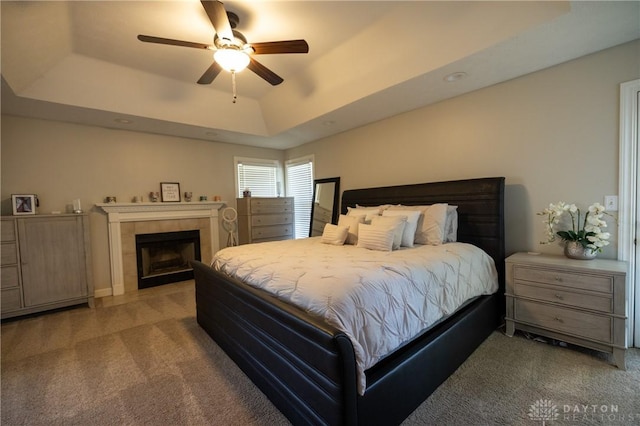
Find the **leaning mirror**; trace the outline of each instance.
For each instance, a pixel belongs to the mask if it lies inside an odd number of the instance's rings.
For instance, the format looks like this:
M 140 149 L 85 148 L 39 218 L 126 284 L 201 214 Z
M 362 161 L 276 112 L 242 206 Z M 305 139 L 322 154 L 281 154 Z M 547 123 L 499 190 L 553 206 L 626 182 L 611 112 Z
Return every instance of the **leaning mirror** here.
M 337 223 L 339 208 L 339 189 L 340 177 L 333 178 L 317 179 L 314 182 L 313 201 L 311 211 L 310 237 L 322 235 L 326 223 Z

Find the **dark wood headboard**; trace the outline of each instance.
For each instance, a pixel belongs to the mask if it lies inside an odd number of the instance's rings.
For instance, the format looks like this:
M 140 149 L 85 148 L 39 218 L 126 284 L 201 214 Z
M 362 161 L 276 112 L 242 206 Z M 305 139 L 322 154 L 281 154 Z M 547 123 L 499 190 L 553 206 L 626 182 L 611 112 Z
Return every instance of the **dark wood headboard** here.
M 494 259 L 500 279 L 500 288 L 504 293 L 504 270 L 505 248 L 504 217 L 504 177 L 493 177 L 452 181 L 394 186 L 349 190 L 343 192 L 342 197 L 341 210 L 344 215 L 347 211 L 347 207 L 353 207 L 357 204 L 363 206 L 375 206 L 385 204 L 426 205 L 438 203 L 445 203 L 458 206 L 458 241 L 470 243 L 480 247 Z

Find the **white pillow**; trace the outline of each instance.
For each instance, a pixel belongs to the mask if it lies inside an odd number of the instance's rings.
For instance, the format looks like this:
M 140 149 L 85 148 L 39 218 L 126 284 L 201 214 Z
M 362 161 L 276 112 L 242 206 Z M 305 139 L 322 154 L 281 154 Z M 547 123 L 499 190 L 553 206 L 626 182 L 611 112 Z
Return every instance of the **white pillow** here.
M 394 231 L 394 236 L 392 249 L 396 250 L 401 246 L 403 233 L 407 218 L 406 216 L 374 216 L 371 225 L 380 226 L 390 228 Z
M 387 210 L 383 211 L 383 216 L 405 216 L 407 219 L 403 232 L 401 242 L 401 246 L 408 247 L 413 247 L 417 229 L 418 222 L 423 212 L 416 210 L 394 210 Z
M 346 239 L 349 232 L 349 227 L 345 226 L 340 226 L 327 223 L 324 228 L 321 240 L 322 243 L 334 245 L 343 245 Z
M 345 243 L 354 245 L 357 244 L 358 238 L 358 234 L 359 224 L 364 223 L 365 217 L 364 215 L 357 216 L 353 215 L 340 215 L 338 222 L 338 226 L 343 226 L 348 228 L 348 234 Z
M 447 208 L 449 206 L 445 203 L 438 203 L 438 204 L 418 206 L 411 206 L 399 205 L 390 207 L 389 210 L 418 210 L 423 212 L 423 216 L 419 220 L 415 239 L 415 243 L 419 244 L 438 245 L 444 243 Z
M 380 215 L 380 209 L 377 207 L 360 207 L 356 208 L 352 207 L 347 207 L 347 216 L 357 216 L 364 215 L 365 217 L 364 223 L 370 223 L 373 217 Z
M 445 233 L 444 242 L 457 242 L 458 215 L 457 210 L 457 206 L 448 205 L 447 209 L 447 213 L 445 225 Z
M 362 224 L 359 227 L 359 236 L 357 246 L 359 248 L 363 248 L 381 251 L 391 251 L 393 247 L 394 236 L 395 230 L 386 226 L 381 226 Z

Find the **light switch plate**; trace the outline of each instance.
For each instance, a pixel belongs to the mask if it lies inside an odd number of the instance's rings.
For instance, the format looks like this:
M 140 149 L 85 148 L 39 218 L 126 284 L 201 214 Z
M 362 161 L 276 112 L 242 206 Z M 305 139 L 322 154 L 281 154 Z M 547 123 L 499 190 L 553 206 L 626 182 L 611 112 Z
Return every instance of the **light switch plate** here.
M 604 197 L 604 204 L 606 211 L 617 211 L 618 209 L 618 196 L 616 195 L 609 195 Z

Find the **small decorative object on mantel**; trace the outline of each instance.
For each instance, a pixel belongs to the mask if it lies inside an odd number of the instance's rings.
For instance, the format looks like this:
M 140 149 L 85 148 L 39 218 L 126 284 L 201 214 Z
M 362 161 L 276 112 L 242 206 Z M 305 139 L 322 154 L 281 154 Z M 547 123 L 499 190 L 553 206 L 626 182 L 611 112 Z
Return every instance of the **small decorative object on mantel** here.
M 184 192 L 184 198 L 186 202 L 191 202 L 193 194 L 191 193 L 193 192 Z
M 38 206 L 38 202 L 37 195 L 33 194 L 12 194 L 12 201 L 13 215 L 36 215 L 36 207 Z
M 108 196 L 106 197 L 105 198 L 105 203 L 113 204 L 116 203 L 116 197 L 114 196 Z
M 547 228 L 547 240 L 540 243 L 547 244 L 555 241 L 557 235 L 565 244 L 564 254 L 570 258 L 584 260 L 594 259 L 604 246 L 609 244 L 610 233 L 601 231 L 608 225 L 603 219 L 604 215 L 611 216 L 600 203 L 591 204 L 583 217 L 579 208 L 574 204 L 567 204 L 563 202 L 553 204 L 537 214 L 545 217 L 543 222 Z
M 149 193 L 149 200 L 152 202 L 158 202 L 158 201 L 160 197 L 159 192 L 153 192 L 153 191 Z
M 180 184 L 176 182 L 161 182 L 161 192 L 162 202 L 181 202 Z

